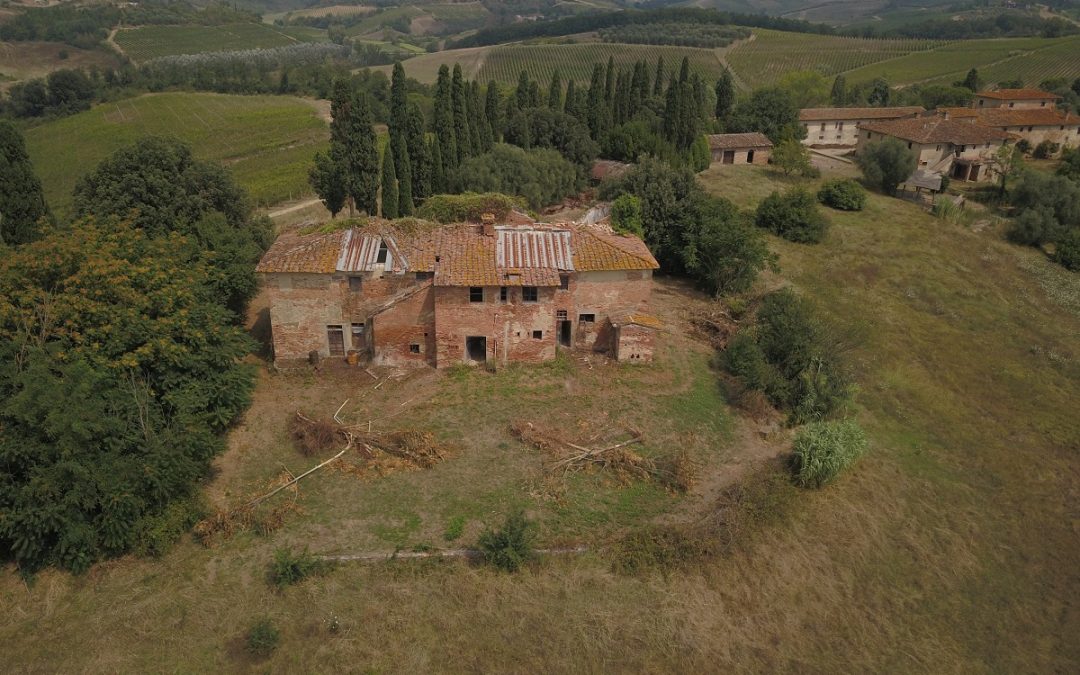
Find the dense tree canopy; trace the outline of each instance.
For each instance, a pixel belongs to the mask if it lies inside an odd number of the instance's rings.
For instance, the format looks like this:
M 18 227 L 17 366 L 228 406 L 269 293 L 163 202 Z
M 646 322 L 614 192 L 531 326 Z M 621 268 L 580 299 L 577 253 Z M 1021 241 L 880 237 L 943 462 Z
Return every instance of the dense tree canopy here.
M 798 120 L 798 109 L 791 96 L 786 90 L 774 87 L 769 87 L 756 90 L 745 100 L 736 105 L 727 125 L 728 132 L 761 132 L 774 142 L 778 143 L 785 139 L 802 139 L 805 135 L 805 130 Z
M 211 281 L 228 308 L 240 314 L 256 290 L 254 266 L 271 241 L 272 225 L 267 219 L 253 217 L 250 201 L 228 172 L 219 165 L 194 159 L 189 148 L 177 139 L 147 137 L 117 151 L 77 183 L 74 195 L 74 205 L 77 216 L 96 215 L 100 220 L 112 216 L 127 219 L 151 238 L 166 237 L 173 232 L 188 235 L 188 244 L 213 253 Z
M 223 445 L 219 434 L 248 404 L 254 373 L 238 362 L 251 345 L 215 297 L 208 254 L 197 251 L 176 234 L 153 238 L 129 221 L 87 219 L 23 246 L 0 260 L 0 459 L 0 557 L 10 557 L 26 570 L 54 564 L 80 572 L 97 559 L 138 548 L 159 550 L 163 542 L 148 542 L 171 503 L 187 498 Z
M 903 142 L 896 138 L 891 137 L 869 145 L 855 159 L 868 183 L 879 186 L 887 194 L 894 194 L 898 185 L 909 178 L 917 167 L 918 162 L 916 154 Z

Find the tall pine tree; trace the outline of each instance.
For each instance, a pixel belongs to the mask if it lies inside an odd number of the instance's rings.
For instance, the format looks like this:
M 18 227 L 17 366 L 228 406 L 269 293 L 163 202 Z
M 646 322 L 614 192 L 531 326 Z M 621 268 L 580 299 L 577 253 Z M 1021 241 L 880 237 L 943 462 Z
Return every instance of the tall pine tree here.
M 455 135 L 455 125 L 453 105 L 452 88 L 449 68 L 445 63 L 439 67 L 436 84 L 433 109 L 434 115 L 433 130 L 439 149 L 441 175 L 446 176 L 455 165 L 455 160 L 458 155 L 457 145 Z M 446 189 L 444 183 L 442 189 Z
M 399 216 L 411 216 L 414 212 L 414 205 L 412 185 L 411 164 L 407 149 L 404 149 L 401 158 L 395 161 L 395 172 L 398 177 L 398 212 Z
M 517 109 L 522 110 L 530 107 L 530 92 L 529 94 L 530 83 L 528 75 L 526 71 L 522 70 L 520 74 L 514 96 Z
M 379 176 L 379 163 L 376 139 L 372 126 L 371 112 L 365 95 L 351 86 L 346 80 L 335 81 L 331 102 L 330 157 L 343 176 L 350 203 L 350 213 L 357 209 L 372 214 L 376 213 Z
M 549 88 L 547 104 L 550 109 L 558 111 L 562 109 L 562 88 L 559 70 L 557 68 L 553 73 Z
M 415 203 L 421 202 L 432 194 L 431 187 L 431 162 L 427 144 L 425 140 L 425 122 L 423 114 L 418 104 L 414 103 L 408 106 L 406 129 L 406 143 L 411 172 L 411 195 Z
M 451 89 L 453 110 L 455 139 L 457 144 L 456 166 L 473 154 L 466 101 L 467 95 L 460 65 L 454 64 Z
M 0 242 L 10 245 L 18 245 L 39 239 L 41 234 L 38 224 L 40 219 L 49 215 L 41 183 L 35 174 L 21 134 L 10 122 L 0 120 Z
M 663 95 L 664 89 L 665 74 L 663 56 L 658 57 L 654 83 L 652 94 L 655 97 L 659 97 Z
M 501 97 L 495 79 L 488 82 L 485 98 L 484 115 L 488 125 L 493 143 L 499 142 L 501 138 L 501 130 L 502 126 L 501 117 Z
M 604 96 L 604 67 L 597 62 L 594 67 L 588 95 L 587 108 L 587 122 L 593 139 L 602 138 L 607 129 L 608 109 Z
M 442 156 L 441 144 L 435 138 L 431 144 L 431 195 L 444 194 L 448 190 L 446 166 Z

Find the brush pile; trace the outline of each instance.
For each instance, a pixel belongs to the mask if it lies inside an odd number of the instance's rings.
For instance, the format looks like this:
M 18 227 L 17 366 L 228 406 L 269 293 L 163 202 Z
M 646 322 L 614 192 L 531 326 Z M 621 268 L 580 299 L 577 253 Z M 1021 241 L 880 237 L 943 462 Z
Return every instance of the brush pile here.
M 690 315 L 690 321 L 695 333 L 716 349 L 723 349 L 738 327 L 738 323 L 720 303 L 712 303 L 704 308 L 694 308 Z
M 612 473 L 624 486 L 635 480 L 654 480 L 674 491 L 684 492 L 692 485 L 696 468 L 684 450 L 669 456 L 653 459 L 640 454 L 630 447 L 643 443 L 643 433 L 632 428 L 625 431 L 610 429 L 600 431 L 583 440 L 572 442 L 554 430 L 544 429 L 531 422 L 524 421 L 511 424 L 511 434 L 544 453 L 546 472 L 549 477 L 562 477 L 583 470 L 598 470 Z
M 374 432 L 368 424 L 348 425 L 343 423 L 337 412 L 332 419 L 313 419 L 298 411 L 290 424 L 290 431 L 297 449 L 306 456 L 318 455 L 343 446 L 347 451 L 345 461 L 337 463 L 337 469 L 360 476 L 370 470 L 379 475 L 384 475 L 393 469 L 404 468 L 430 468 L 445 457 L 446 451 L 430 432 L 408 431 Z
M 299 494 L 291 473 L 284 471 L 260 491 L 270 491 L 262 497 L 244 501 L 237 506 L 217 509 L 207 517 L 195 524 L 192 531 L 196 539 L 205 546 L 210 547 L 220 540 L 226 540 L 239 533 L 253 531 L 265 536 L 281 528 L 289 514 L 302 511 L 297 502 Z M 291 498 L 271 508 L 260 508 L 260 504 L 265 497 L 286 489 Z

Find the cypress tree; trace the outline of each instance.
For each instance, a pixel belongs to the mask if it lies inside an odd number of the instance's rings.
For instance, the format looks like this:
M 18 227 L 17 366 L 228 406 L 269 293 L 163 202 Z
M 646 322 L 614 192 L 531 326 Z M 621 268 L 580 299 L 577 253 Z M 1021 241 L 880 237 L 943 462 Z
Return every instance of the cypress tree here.
M 580 120 L 579 113 L 576 107 L 576 103 L 575 99 L 576 95 L 576 86 L 574 81 L 571 77 L 568 81 L 567 85 L 563 112 Z
M 543 106 L 543 100 L 540 87 L 538 81 L 530 81 L 529 86 L 529 103 L 528 107 L 533 108 Z
M 490 130 L 490 135 L 493 143 L 499 142 L 501 134 L 500 98 L 500 93 L 495 80 L 490 80 L 487 86 L 484 108 L 484 113 L 487 124 Z
M 469 121 L 475 154 L 481 154 L 490 150 L 493 143 L 490 128 L 485 117 L 484 102 L 481 98 L 481 85 L 475 80 L 470 83 L 469 90 Z
M 452 85 L 452 92 L 455 138 L 457 145 L 457 153 L 454 165 L 458 165 L 466 158 L 472 156 L 473 152 L 469 128 L 468 113 L 466 100 L 467 95 L 460 65 L 456 63 L 453 70 Z
M 629 119 L 630 100 L 630 78 L 628 73 L 624 71 L 620 71 L 617 77 L 615 99 L 615 112 L 614 116 L 615 124 L 623 124 Z
M 678 82 L 673 81 L 668 87 L 666 94 L 665 105 L 662 120 L 662 127 L 664 136 L 669 142 L 676 143 L 679 135 L 679 126 L 681 119 L 679 107 L 680 106 L 679 87 Z
M 331 219 L 335 218 L 344 206 L 347 199 L 347 187 L 344 176 L 339 165 L 328 156 L 321 153 L 316 153 L 313 166 L 309 171 L 309 182 L 322 201 L 325 207 L 331 214 Z
M 978 91 L 980 87 L 980 79 L 976 68 L 971 68 L 960 85 L 974 92 Z
M 418 104 L 414 104 L 408 106 L 406 130 L 406 139 L 407 153 L 411 170 L 411 192 L 414 203 L 421 201 L 432 194 L 431 181 L 431 161 L 425 137 L 425 123 L 423 114 Z
M 452 93 L 449 67 L 444 63 L 438 70 L 434 101 L 434 132 L 436 141 L 439 146 L 440 167 L 444 176 L 454 165 L 454 160 L 457 156 L 457 146 L 455 135 Z
M 684 83 L 688 82 L 690 74 L 689 67 L 688 57 L 683 57 L 680 68 L 679 75 L 679 82 Z
M 344 178 L 350 200 L 350 212 L 359 209 L 372 214 L 376 212 L 379 171 L 379 161 L 375 135 L 372 126 L 371 112 L 364 94 L 354 90 L 347 82 L 340 80 L 335 83 L 331 102 L 330 157 L 338 166 Z
M 431 164 L 432 168 L 431 173 L 431 195 L 442 194 L 447 191 L 447 176 L 444 163 L 441 152 L 441 148 L 442 144 L 435 139 L 431 145 Z
M 396 219 L 399 214 L 399 198 L 396 173 L 392 148 L 388 145 L 383 154 L 381 181 L 382 195 L 382 217 L 388 219 Z
M 10 122 L 0 120 L 0 189 L 0 242 L 10 245 L 22 244 L 39 239 L 42 235 L 37 223 L 49 213 L 44 197 L 42 184 L 35 174 L 21 134 Z
M 518 84 L 515 91 L 515 101 L 518 109 L 523 110 L 530 106 L 529 78 L 526 71 L 522 70 L 519 76 Z
M 643 61 L 637 61 L 634 66 L 631 83 L 628 116 L 629 118 L 633 118 L 640 109 L 647 95 L 648 85 L 648 75 Z
M 606 129 L 605 120 L 606 105 L 604 99 L 604 67 L 597 62 L 594 67 L 588 95 L 587 112 L 587 122 L 593 139 L 600 139 Z
M 726 67 L 722 73 L 716 84 L 715 91 L 716 100 L 715 115 L 718 119 L 724 119 L 730 114 L 734 106 L 735 98 L 735 91 L 734 82 L 730 72 Z
M 549 108 L 556 111 L 561 110 L 563 106 L 562 99 L 562 88 L 559 71 L 557 68 L 553 74 L 549 88 L 547 104 Z
M 408 153 L 407 149 L 403 149 L 401 158 L 395 161 L 395 172 L 398 177 L 398 212 L 399 216 L 409 216 L 413 214 L 414 210 L 411 170 L 411 159 Z
M 842 107 L 846 105 L 847 99 L 846 80 L 843 75 L 837 75 L 833 83 L 831 93 L 831 100 L 833 105 L 837 107 Z
M 656 72 L 652 96 L 657 97 L 663 95 L 663 85 L 665 77 L 663 56 L 659 56 L 657 62 Z
M 613 56 L 609 56 L 604 77 L 604 99 L 609 105 L 613 103 L 614 97 L 615 71 Z
M 407 121 L 407 90 L 404 70 L 400 61 L 394 64 L 392 74 L 390 94 L 390 105 L 388 125 L 391 146 L 395 149 L 399 161 L 405 146 L 405 128 Z

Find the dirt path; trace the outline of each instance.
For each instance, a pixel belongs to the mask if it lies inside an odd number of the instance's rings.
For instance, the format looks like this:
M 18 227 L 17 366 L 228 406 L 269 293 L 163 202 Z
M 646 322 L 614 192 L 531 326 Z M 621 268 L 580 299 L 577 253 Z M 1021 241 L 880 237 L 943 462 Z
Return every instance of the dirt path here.
M 115 37 L 120 27 L 118 26 L 112 28 L 107 37 L 106 42 L 112 49 L 122 56 L 126 56 L 124 51 L 115 40 Z
M 311 199 L 283 208 L 268 212 L 267 216 L 273 219 L 279 217 L 314 206 L 321 203 L 321 199 L 315 198 L 316 199 Z

